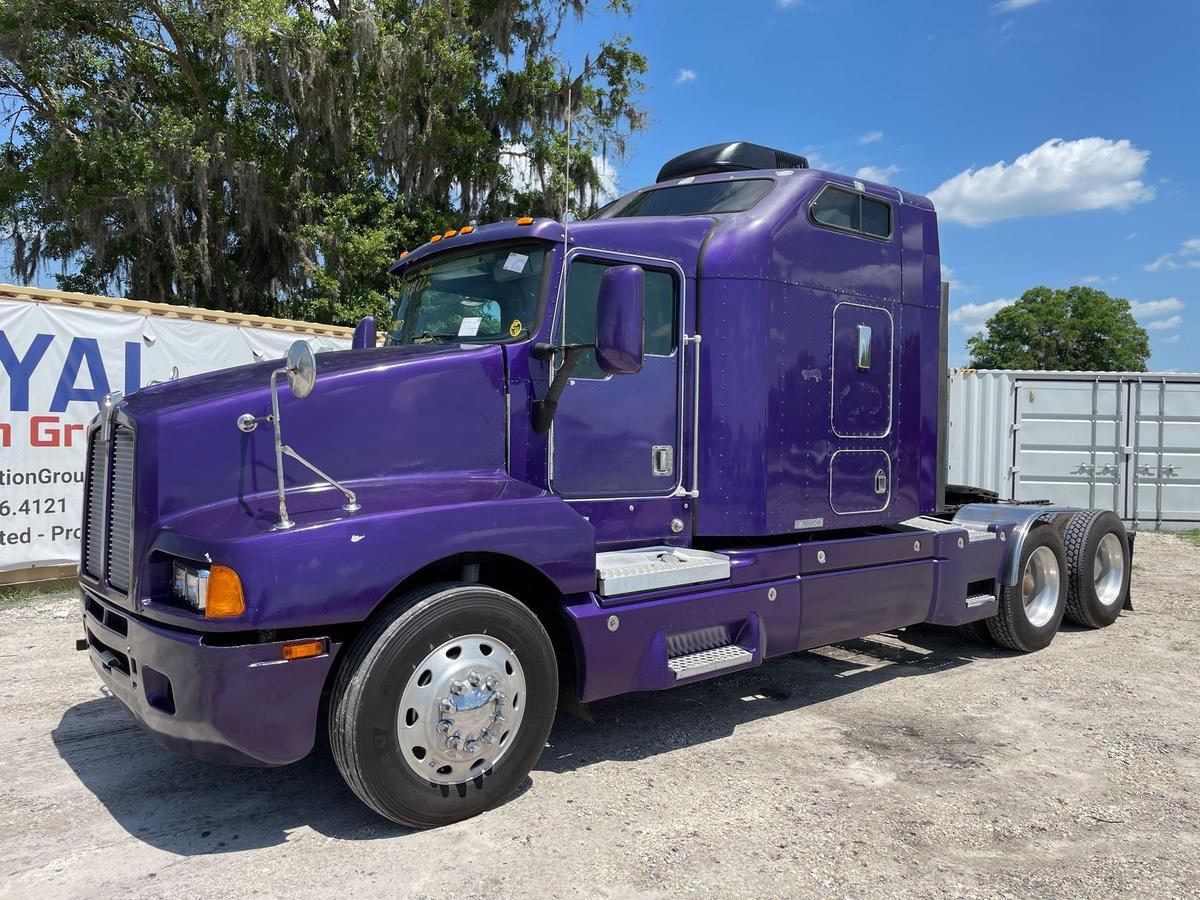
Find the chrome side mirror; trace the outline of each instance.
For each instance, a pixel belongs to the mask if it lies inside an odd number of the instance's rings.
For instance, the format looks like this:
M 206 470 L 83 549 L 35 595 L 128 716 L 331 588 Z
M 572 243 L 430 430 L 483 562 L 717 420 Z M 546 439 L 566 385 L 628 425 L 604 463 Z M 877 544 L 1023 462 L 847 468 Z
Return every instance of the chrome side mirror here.
M 271 416 L 256 417 L 249 413 L 238 416 L 237 427 L 245 433 L 253 432 L 262 421 L 273 424 L 279 518 L 273 529 L 278 530 L 290 529 L 296 524 L 289 516 L 286 504 L 286 490 L 283 469 L 283 456 L 294 459 L 344 495 L 346 501 L 341 509 L 353 513 L 360 509 L 355 492 L 346 487 L 318 468 L 289 446 L 283 443 L 278 392 L 278 375 L 285 374 L 294 397 L 298 399 L 306 398 L 314 389 L 316 378 L 316 360 L 311 348 L 304 340 L 298 340 L 291 345 L 282 367 L 275 369 L 270 375 Z
M 308 396 L 314 388 L 316 379 L 316 363 L 315 356 L 309 344 L 301 339 L 291 344 L 285 362 L 285 369 L 287 373 L 289 385 L 294 396 L 298 399 L 302 399 Z

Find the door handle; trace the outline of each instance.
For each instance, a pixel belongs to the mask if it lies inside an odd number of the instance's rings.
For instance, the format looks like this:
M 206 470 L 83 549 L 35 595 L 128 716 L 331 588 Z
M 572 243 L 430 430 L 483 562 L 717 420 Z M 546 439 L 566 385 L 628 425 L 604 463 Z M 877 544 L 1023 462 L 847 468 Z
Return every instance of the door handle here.
M 881 495 L 886 494 L 888 489 L 887 476 L 883 469 L 878 469 L 875 475 L 875 493 Z

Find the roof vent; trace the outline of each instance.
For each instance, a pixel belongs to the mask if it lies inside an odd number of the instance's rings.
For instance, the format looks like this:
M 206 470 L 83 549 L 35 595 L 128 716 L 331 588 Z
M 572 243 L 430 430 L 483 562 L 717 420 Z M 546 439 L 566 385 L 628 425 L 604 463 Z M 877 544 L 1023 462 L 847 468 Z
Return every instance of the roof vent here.
M 809 168 L 807 159 L 798 155 L 742 141 L 737 141 L 711 145 L 686 152 L 668 161 L 660 170 L 656 179 L 657 183 L 682 177 L 747 170 Z

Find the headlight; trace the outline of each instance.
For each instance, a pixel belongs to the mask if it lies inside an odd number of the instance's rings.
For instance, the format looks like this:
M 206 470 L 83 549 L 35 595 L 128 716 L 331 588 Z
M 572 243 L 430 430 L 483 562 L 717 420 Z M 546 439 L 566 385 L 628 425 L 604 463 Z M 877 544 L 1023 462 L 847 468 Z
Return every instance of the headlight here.
M 231 568 L 215 564 L 209 568 L 191 565 L 181 561 L 174 561 L 172 565 L 172 590 L 175 597 L 198 612 L 202 612 L 208 618 L 240 616 L 246 609 L 239 577 Z

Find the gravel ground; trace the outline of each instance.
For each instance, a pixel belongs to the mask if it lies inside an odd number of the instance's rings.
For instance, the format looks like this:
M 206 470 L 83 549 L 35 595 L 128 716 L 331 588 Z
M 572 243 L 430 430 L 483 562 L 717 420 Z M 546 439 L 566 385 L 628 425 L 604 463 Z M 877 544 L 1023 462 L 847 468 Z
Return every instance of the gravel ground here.
M 522 790 L 501 807 L 473 820 L 431 832 L 408 832 L 374 816 L 344 787 L 326 754 L 275 771 L 214 767 L 157 748 L 117 701 L 103 695 L 86 656 L 71 649 L 79 631 L 76 599 L 62 592 L 0 607 L 0 896 L 301 896 L 356 893 L 493 898 L 511 896 L 1046 896 L 1200 896 L 1200 595 L 1200 549 L 1174 536 L 1143 534 L 1137 542 L 1133 611 L 1100 632 L 1066 628 L 1048 650 L 1024 657 L 963 643 L 946 630 L 919 628 L 857 640 L 769 662 L 756 670 L 665 693 L 623 697 L 593 705 L 594 723 L 560 717 L 541 761 Z

